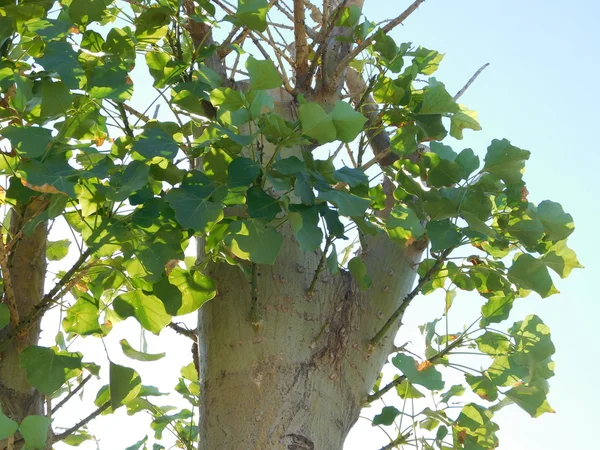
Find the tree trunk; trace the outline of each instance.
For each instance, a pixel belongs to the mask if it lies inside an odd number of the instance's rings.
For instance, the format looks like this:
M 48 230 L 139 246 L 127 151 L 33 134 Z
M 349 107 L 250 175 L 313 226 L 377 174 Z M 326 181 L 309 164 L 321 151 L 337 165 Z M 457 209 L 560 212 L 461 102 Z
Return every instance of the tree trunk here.
M 25 334 L 16 338 L 1 352 L 0 367 L 0 404 L 5 415 L 20 423 L 23 418 L 29 415 L 38 415 L 43 414 L 43 399 L 41 394 L 31 386 L 27 380 L 25 371 L 20 367 L 20 351 L 26 347 L 38 344 L 41 317 L 33 322 Z M 43 296 L 46 271 L 46 255 L 47 223 L 42 221 L 30 235 L 21 237 L 8 257 L 8 266 L 18 312 L 20 318 L 27 316 Z M 8 241 L 19 232 L 28 221 L 39 213 L 38 209 L 46 207 L 39 199 L 33 199 L 27 206 L 19 210 L 12 210 L 10 233 L 7 237 Z M 0 332 L 0 338 L 12 328 L 8 326 Z M 6 441 L 0 441 L 0 449 L 6 448 Z M 21 448 L 18 444 L 14 448 Z
M 403 248 L 389 240 L 385 233 L 362 237 L 361 257 L 373 282 L 369 290 L 362 293 L 352 275 L 345 271 L 335 277 L 326 269 L 322 271 L 312 296 L 306 295 L 321 258 L 321 251 L 303 253 L 289 228 L 281 226 L 284 243 L 275 264 L 258 266 L 258 304 L 263 326 L 255 327 L 250 319 L 252 288 L 240 269 L 223 263 L 209 266 L 209 274 L 217 283 L 218 295 L 199 310 L 199 350 L 201 393 L 200 416 L 200 450 L 239 449 L 337 450 L 342 448 L 346 436 L 357 419 L 364 402 L 389 354 L 399 324 L 372 350 L 367 343 L 380 329 L 412 287 L 421 251 L 414 247 Z M 281 90 L 269 92 L 275 98 L 276 112 L 291 120 L 295 117 L 295 105 L 288 94 Z

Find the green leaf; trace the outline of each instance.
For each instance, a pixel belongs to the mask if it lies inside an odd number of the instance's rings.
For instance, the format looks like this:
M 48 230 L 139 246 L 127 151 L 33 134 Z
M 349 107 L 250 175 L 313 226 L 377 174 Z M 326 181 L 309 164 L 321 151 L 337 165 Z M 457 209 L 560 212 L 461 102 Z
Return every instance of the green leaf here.
M 153 86 L 160 89 L 177 81 L 186 68 L 186 65 L 180 61 L 174 61 L 168 53 L 159 51 L 150 51 L 146 53 L 145 60 L 150 73 L 154 80 Z
M 385 406 L 380 414 L 376 415 L 373 419 L 372 425 L 375 426 L 380 425 L 384 425 L 388 426 L 393 424 L 395 419 L 400 415 L 400 411 L 396 408 L 392 406 Z
M 426 224 L 427 235 L 431 241 L 431 251 L 438 252 L 455 246 L 459 244 L 462 238 L 462 235 L 457 226 L 452 223 L 448 219 L 441 221 L 432 221 Z
M 17 431 L 18 427 L 18 423 L 9 418 L 3 413 L 0 407 L 0 441 L 1 441 L 13 435 Z
M 156 361 L 166 356 L 166 353 L 152 354 L 141 352 L 136 350 L 128 343 L 126 339 L 121 339 L 120 343 L 123 353 L 128 357 L 135 360 L 140 361 Z
M 30 185 L 36 186 L 40 191 L 48 193 L 64 193 L 68 195 L 72 198 L 76 198 L 75 185 L 73 178 L 77 173 L 65 160 L 60 157 L 48 158 L 44 163 L 34 160 L 27 160 L 22 162 L 19 167 L 19 171 Z
M 331 251 L 329 255 L 327 257 L 327 266 L 329 271 L 332 275 L 336 275 L 339 271 L 339 265 L 337 251 L 335 244 L 331 244 Z
M 144 10 L 136 19 L 135 37 L 142 43 L 147 44 L 153 44 L 157 42 L 167 34 L 170 21 L 170 10 L 166 7 L 151 7 Z
M 97 334 L 103 334 L 103 330 L 99 324 L 99 301 L 87 294 L 83 294 L 77 299 L 76 303 L 67 309 L 66 314 L 62 322 L 63 330 L 68 333 L 74 332 L 82 336 Z
M 457 426 L 464 429 L 470 430 L 471 432 L 475 432 L 484 427 L 489 423 L 492 416 L 492 412 L 480 405 L 471 403 L 464 406 L 457 420 Z
M 4 327 L 10 323 L 10 311 L 7 305 L 3 303 L 0 303 L 0 329 L 1 331 Z
M 133 369 L 110 362 L 109 375 L 109 386 L 111 407 L 113 411 L 122 405 L 136 398 L 142 387 L 141 379 L 138 373 Z
M 337 139 L 343 142 L 350 143 L 358 136 L 363 129 L 363 127 L 367 120 L 362 114 L 354 110 L 354 108 L 348 103 L 342 101 L 338 101 L 335 106 L 331 114 L 333 123 L 337 133 Z
M 445 159 L 440 159 L 433 168 L 430 169 L 427 176 L 427 184 L 436 187 L 453 186 L 459 182 L 461 178 L 461 168 L 456 162 Z M 428 155 L 431 153 L 427 153 L 424 155 Z
M 506 397 L 510 399 L 534 418 L 538 417 L 545 413 L 553 413 L 555 412 L 547 401 L 545 392 L 538 387 L 534 386 L 518 385 L 505 393 Z
M 510 386 L 520 382 L 522 378 L 528 375 L 528 368 L 517 364 L 514 356 L 500 356 L 495 358 L 492 364 L 486 371 L 489 377 L 496 386 Z
M 540 220 L 536 219 L 531 220 L 526 218 L 516 218 L 511 220 L 506 230 L 511 235 L 515 237 L 527 247 L 535 247 L 544 234 L 544 228 Z
M 511 328 L 510 333 L 515 339 L 517 353 L 522 353 L 530 355 L 538 361 L 543 361 L 547 359 L 555 353 L 555 348 L 552 342 L 549 327 L 536 315 L 528 315 L 523 321 L 517 322 Z
M 37 158 L 46 154 L 53 139 L 50 130 L 39 127 L 33 127 L 29 126 L 25 127 L 14 125 L 10 125 L 0 129 L 0 134 L 9 140 L 14 150 L 20 155 L 26 158 Z
M 75 24 L 85 25 L 95 21 L 100 21 L 104 19 L 107 7 L 111 4 L 113 0 L 72 0 L 69 5 L 68 9 L 69 15 Z
M 67 239 L 56 241 L 48 241 L 46 248 L 46 257 L 51 261 L 57 261 L 62 259 L 67 256 L 69 248 L 71 242 Z
M 399 205 L 394 207 L 390 214 L 389 218 L 386 224 L 387 232 L 391 239 L 405 245 L 409 245 L 423 236 L 425 232 L 425 228 L 421 224 L 419 219 L 414 211 L 401 205 Z
M 467 382 L 470 386 L 473 392 L 481 398 L 488 401 L 492 402 L 498 399 L 498 390 L 496 386 L 492 381 L 488 375 L 484 373 L 483 375 L 479 376 L 475 376 L 470 374 L 466 374 L 465 377 Z
M 318 103 L 306 103 L 299 106 L 299 117 L 303 134 L 315 140 L 320 144 L 324 144 L 335 140 L 337 135 L 337 131 L 331 114 L 327 114 L 323 108 Z
M 320 247 L 323 239 L 323 233 L 319 225 L 318 207 L 314 206 L 294 205 L 290 205 L 288 217 L 290 221 L 293 231 L 300 245 L 301 249 L 305 252 L 313 251 Z
M 178 223 L 185 229 L 194 229 L 195 231 L 204 233 L 208 231 L 218 222 L 223 218 L 223 205 L 207 200 L 206 189 L 196 186 L 183 186 L 183 187 L 170 190 L 165 197 L 166 200 L 175 212 L 175 217 Z
M 246 202 L 248 207 L 248 213 L 251 218 L 262 219 L 267 223 L 273 220 L 281 211 L 281 207 L 278 200 L 268 194 L 259 186 L 252 186 L 247 192 L 247 198 Z
M 57 390 L 70 378 L 81 372 L 82 353 L 58 352 L 50 348 L 38 346 L 31 346 L 24 349 L 20 355 L 20 364 L 21 368 L 25 369 L 29 383 L 41 392 L 47 395 L 51 395 Z
M 430 390 L 440 390 L 444 388 L 444 382 L 441 375 L 433 365 L 429 363 L 424 363 L 418 364 L 416 360 L 406 354 L 398 353 L 392 360 L 393 365 L 402 371 L 402 372 L 411 383 L 421 385 Z
M 370 288 L 372 284 L 372 278 L 368 275 L 366 266 L 360 257 L 357 256 L 351 259 L 348 263 L 348 268 L 351 273 L 354 277 L 358 284 L 361 290 L 366 290 Z
M 174 267 L 168 277 L 168 281 L 176 290 L 174 295 L 165 296 L 160 295 L 158 291 L 154 292 L 161 300 L 165 306 L 166 311 L 173 316 L 183 315 L 188 314 L 197 310 L 207 301 L 215 297 L 216 293 L 216 286 L 213 279 L 196 270 L 185 270 L 180 267 Z
M 294 175 L 300 173 L 307 173 L 307 167 L 305 163 L 296 156 L 292 156 L 285 158 L 275 162 L 272 167 L 276 171 L 284 175 Z
M 461 179 L 465 180 L 479 167 L 480 163 L 479 157 L 475 154 L 473 150 L 468 148 L 461 151 L 456 158 L 455 161 L 458 165 L 460 169 L 460 173 Z
M 340 169 L 334 171 L 334 175 L 335 179 L 341 182 L 349 184 L 352 188 L 360 185 L 368 186 L 369 181 L 367 175 L 359 168 L 355 168 L 343 167 Z
M 396 386 L 396 390 L 399 397 L 403 399 L 416 399 L 425 397 L 414 385 L 407 380 L 403 380 L 400 384 Z
M 281 234 L 273 227 L 266 226 L 258 220 L 250 219 L 252 220 L 236 221 L 231 223 L 224 239 L 227 244 L 230 248 L 233 254 L 242 259 L 251 261 L 258 264 L 273 264 L 280 251 L 283 241 Z
M 102 50 L 107 54 L 116 56 L 125 60 L 134 60 L 136 55 L 135 50 L 134 39 L 130 27 L 120 28 L 115 27 L 110 29 L 107 36 Z
M 72 434 L 66 437 L 62 442 L 67 445 L 74 446 L 78 446 L 84 442 L 93 439 L 93 436 L 85 431 L 81 431 Z
M 547 267 L 551 268 L 554 271 L 563 279 L 569 276 L 572 270 L 576 268 L 583 268 L 583 267 L 578 260 L 575 252 L 567 246 L 565 239 L 554 244 L 541 259 Z
M 551 201 L 547 200 L 540 203 L 537 207 L 537 217 L 543 225 L 548 239 L 553 242 L 561 241 L 567 238 L 574 230 L 574 225 L 572 216 L 564 211 L 561 205 Z
M 73 96 L 70 91 L 70 90 L 64 83 L 59 81 L 55 82 L 47 79 L 42 80 L 42 100 L 40 113 L 40 117 L 46 120 L 63 115 L 70 109 L 73 101 Z
M 463 139 L 463 129 L 469 129 L 477 131 L 482 130 L 481 126 L 477 120 L 477 112 L 467 108 L 462 105 L 458 105 L 459 109 L 451 117 L 451 122 L 450 135 L 457 139 Z
M 334 189 L 327 191 L 319 191 L 318 195 L 319 199 L 328 201 L 337 206 L 340 214 L 348 217 L 357 216 L 362 216 L 368 208 L 370 204 L 370 200 L 356 196 L 356 195 L 343 191 Z
M 45 70 L 51 73 L 55 72 L 59 74 L 63 83 L 72 89 L 78 89 L 80 86 L 80 81 L 84 76 L 84 71 L 78 59 L 78 55 L 73 49 L 72 45 L 64 41 L 53 41 L 46 43 L 43 57 L 35 59 L 36 61 L 43 66 Z
M 482 325 L 488 325 L 492 323 L 497 323 L 507 319 L 515 299 L 514 295 L 505 295 L 502 291 L 499 295 L 491 296 L 486 304 L 483 305 L 481 309 L 483 318 L 482 321 Z
M 132 445 L 127 447 L 125 450 L 140 450 L 145 443 L 147 442 L 148 438 L 148 436 L 145 436 L 145 437 Z
M 135 140 L 133 146 L 133 150 L 137 152 L 149 160 L 153 159 L 155 157 L 161 157 L 166 158 L 171 162 L 176 155 L 179 148 L 177 143 L 171 135 L 158 126 L 155 126 L 150 128 L 146 128 Z
M 274 65 L 272 61 L 268 60 L 259 61 L 251 56 L 247 59 L 246 66 L 250 80 L 250 89 L 255 90 L 265 90 L 279 88 L 283 82 L 280 74 Z
M 483 170 L 489 173 L 497 176 L 507 183 L 512 184 L 521 182 L 525 166 L 525 161 L 529 159 L 530 152 L 511 145 L 507 139 L 501 140 L 493 140 L 484 159 L 485 162 Z
M 554 285 L 544 262 L 528 254 L 518 254 L 515 259 L 507 274 L 510 281 L 514 283 L 520 288 L 537 292 L 543 299 L 558 292 Z
M 171 321 L 171 316 L 166 313 L 163 303 L 153 295 L 147 295 L 140 289 L 137 289 L 118 296 L 113 303 L 113 307 L 115 311 L 120 317 L 125 318 L 133 316 L 137 319 L 141 326 L 152 333 L 157 334 Z
M 255 31 L 264 32 L 267 27 L 267 13 L 269 9 L 269 4 L 267 0 L 238 0 L 238 4 L 236 16 L 239 20 L 251 30 Z
M 452 397 L 457 396 L 461 396 L 465 393 L 465 389 L 462 385 L 458 384 L 460 385 L 454 385 L 450 387 L 447 391 L 441 394 L 440 399 L 441 402 L 448 403 L 448 402 Z
M 482 352 L 494 356 L 498 356 L 502 354 L 506 354 L 509 352 L 511 345 L 510 340 L 504 335 L 494 332 L 490 331 L 486 331 L 485 333 L 475 339 L 478 349 Z
M 446 90 L 445 85 L 434 78 L 429 78 L 429 86 L 425 89 L 424 93 L 422 106 L 418 114 L 438 114 L 453 113 L 458 111 L 458 106 L 451 95 Z
M 19 430 L 25 442 L 25 448 L 29 450 L 46 450 L 46 441 L 48 437 L 48 430 L 52 421 L 51 418 L 39 415 L 31 415 L 24 418 L 19 426 Z

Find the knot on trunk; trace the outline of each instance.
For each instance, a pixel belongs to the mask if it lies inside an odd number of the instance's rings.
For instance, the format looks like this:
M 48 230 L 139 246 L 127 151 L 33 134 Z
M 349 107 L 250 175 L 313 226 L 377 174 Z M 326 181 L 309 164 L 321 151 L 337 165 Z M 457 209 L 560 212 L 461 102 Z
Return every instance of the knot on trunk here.
M 286 448 L 288 450 L 314 450 L 315 448 L 314 444 L 311 440 L 304 436 L 297 434 L 286 434 L 286 441 L 287 439 Z

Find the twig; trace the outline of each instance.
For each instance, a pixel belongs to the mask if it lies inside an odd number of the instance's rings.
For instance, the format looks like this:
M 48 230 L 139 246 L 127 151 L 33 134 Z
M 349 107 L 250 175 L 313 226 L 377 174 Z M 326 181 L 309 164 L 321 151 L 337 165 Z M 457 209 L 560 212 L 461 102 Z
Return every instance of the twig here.
M 395 448 L 397 448 L 398 445 L 407 443 L 408 438 L 412 435 L 410 431 L 405 434 L 401 434 L 394 440 L 380 449 L 381 450 L 391 450 Z
M 103 412 L 110 407 L 111 403 L 112 402 L 108 401 L 99 407 L 93 412 L 72 427 L 63 432 L 59 434 L 54 436 L 53 442 L 58 442 L 63 440 L 84 426 Z
M 402 375 L 386 385 L 375 393 L 367 396 L 367 402 L 370 403 L 382 397 L 386 393 L 406 380 L 406 376 Z M 447 355 L 451 351 L 462 343 L 462 337 L 457 339 L 441 351 L 440 351 L 425 361 L 429 363 L 433 364 L 439 359 Z M 403 351 L 402 347 L 397 351 Z
M 124 106 L 125 105 L 121 102 L 115 102 L 123 123 L 123 129 L 126 134 L 131 138 L 134 139 L 134 135 L 130 125 L 129 122 Z
M 346 142 L 345 145 L 347 152 L 348 155 L 354 168 L 357 168 L 358 166 L 353 154 L 353 152 L 349 145 Z
M 251 305 L 249 318 L 252 325 L 255 331 L 258 332 L 262 329 L 263 322 L 258 309 L 258 297 L 259 293 L 258 282 L 258 268 L 257 264 L 253 263 L 251 265 L 251 280 L 250 284 L 251 290 Z
M 180 325 L 173 322 L 171 322 L 166 326 L 172 329 L 177 333 L 190 339 L 195 342 L 197 342 L 197 336 L 195 332 L 186 328 L 185 328 Z
M 391 150 L 392 149 L 388 148 L 378 154 L 366 163 L 365 164 L 361 166 L 362 170 L 365 171 L 387 156 L 391 154 Z
M 369 341 L 369 347 L 372 348 L 382 339 L 400 316 L 401 317 L 411 302 L 420 292 L 423 287 L 438 270 L 445 260 L 448 255 L 454 250 L 454 247 L 450 247 L 442 252 L 436 261 L 423 277 L 421 277 L 413 290 L 403 299 L 401 304 L 394 312 L 377 334 Z
M 304 90 L 306 87 L 308 72 L 308 47 L 306 31 L 305 16 L 305 9 L 304 0 L 294 0 L 294 33 L 296 53 L 296 62 L 295 66 L 296 80 L 296 88 L 299 89 Z
M 84 387 L 85 384 L 92 378 L 92 374 L 90 374 L 84 378 L 81 383 L 77 386 L 63 399 L 51 409 L 51 414 L 53 414 L 65 404 Z
M 474 75 L 473 75 L 459 92 L 453 97 L 454 101 L 457 101 L 467 90 L 471 85 L 474 82 L 484 69 L 488 67 L 490 63 L 486 63 L 476 71 Z
M 374 35 L 381 30 L 384 34 L 388 34 L 393 29 L 404 22 L 425 0 L 415 0 L 405 11 L 394 19 L 387 23 L 384 27 L 379 29 L 368 37 L 344 57 L 333 72 L 333 76 L 329 81 L 329 85 L 330 87 L 335 85 L 341 74 L 351 61 L 354 59 L 372 43 L 374 39 Z
M 313 296 L 317 281 L 325 265 L 326 255 L 329 248 L 333 240 L 333 236 L 329 236 L 326 241 L 325 247 L 323 251 L 311 283 L 307 291 L 307 295 L 309 298 Z
M 9 264 L 7 254 L 7 250 L 4 244 L 4 236 L 0 227 L 0 269 L 2 274 L 2 278 L 4 282 L 4 298 L 10 313 L 10 326 L 14 329 L 18 326 L 19 320 L 19 315 L 12 280 L 8 266 Z

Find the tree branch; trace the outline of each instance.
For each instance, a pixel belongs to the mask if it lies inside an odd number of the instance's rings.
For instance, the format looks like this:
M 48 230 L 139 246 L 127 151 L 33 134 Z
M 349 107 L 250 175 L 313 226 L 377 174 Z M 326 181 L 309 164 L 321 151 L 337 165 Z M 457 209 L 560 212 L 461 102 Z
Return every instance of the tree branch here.
M 399 306 L 380 330 L 369 342 L 369 347 L 372 348 L 382 339 L 399 317 L 401 317 L 408 307 L 411 302 L 420 292 L 423 287 L 439 269 L 447 257 L 454 249 L 454 247 L 450 247 L 442 252 L 436 261 L 423 277 L 421 277 L 413 290 L 404 298 Z
M 110 401 L 108 401 L 99 407 L 85 418 L 80 421 L 73 426 L 62 433 L 54 436 L 53 442 L 58 442 L 63 440 L 84 426 L 103 412 L 110 407 Z
M 333 75 L 329 81 L 329 88 L 332 89 L 339 79 L 342 73 L 349 64 L 355 58 L 370 45 L 373 43 L 375 33 L 379 32 L 379 30 L 386 34 L 392 30 L 397 26 L 403 23 L 425 0 L 415 0 L 404 12 L 389 22 L 382 28 L 379 29 L 368 37 L 344 57 L 337 66 L 333 73 Z
M 90 374 L 84 378 L 81 383 L 77 386 L 63 399 L 55 406 L 51 409 L 51 414 L 53 414 L 65 404 L 84 387 L 85 384 L 92 378 L 92 374 Z
M 185 328 L 180 325 L 173 322 L 171 322 L 166 326 L 172 329 L 177 333 L 190 339 L 195 342 L 197 342 L 197 336 L 195 332 L 186 328 Z
M 476 71 L 474 75 L 473 75 L 459 92 L 453 97 L 454 101 L 456 101 L 462 96 L 481 73 L 483 70 L 489 66 L 489 63 L 486 63 Z
M 395 387 L 399 385 L 406 379 L 406 375 L 402 375 L 397 378 L 379 390 L 375 393 L 367 396 L 367 402 L 370 403 L 382 397 L 386 393 Z M 447 355 L 451 351 L 462 343 L 462 338 L 458 338 L 453 342 L 441 351 L 426 360 L 427 363 L 433 364 L 439 359 Z M 405 349 L 401 348 L 398 350 L 401 351 Z
M 296 55 L 295 74 L 296 72 L 296 89 L 304 90 L 308 87 L 306 86 L 308 73 L 308 48 L 306 31 L 305 18 L 304 0 L 294 0 L 294 32 Z

